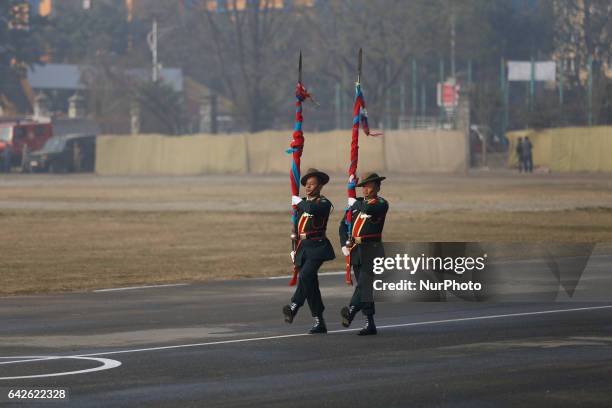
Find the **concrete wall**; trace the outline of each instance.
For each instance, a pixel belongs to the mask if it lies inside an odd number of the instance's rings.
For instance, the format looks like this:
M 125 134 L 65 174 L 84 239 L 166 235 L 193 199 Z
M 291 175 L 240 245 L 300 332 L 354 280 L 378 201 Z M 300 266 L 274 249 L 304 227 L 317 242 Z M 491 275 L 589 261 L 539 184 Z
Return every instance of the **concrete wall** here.
M 612 172 L 612 127 L 599 126 L 601 127 L 580 127 L 545 129 L 537 131 L 529 130 L 513 132 L 509 132 L 507 136 L 510 142 L 510 150 L 507 165 L 511 167 L 517 167 L 517 160 L 515 149 L 517 137 L 529 136 L 533 146 L 533 159 L 535 167 L 541 167 L 560 172 Z
M 290 166 L 291 156 L 285 153 L 291 138 L 291 131 L 267 131 L 253 134 L 209 135 L 198 135 L 175 137 L 156 135 L 122 136 L 105 135 L 98 138 L 96 158 L 96 173 L 103 175 L 130 175 L 143 174 L 188 175 L 211 173 L 247 173 L 260 174 L 287 173 Z M 402 173 L 431 172 L 464 172 L 467 164 L 465 157 L 466 141 L 463 133 L 456 131 L 442 131 L 411 130 L 407 131 L 390 131 L 381 137 L 370 137 L 360 134 L 359 165 L 360 173 L 371 171 L 388 171 Z M 327 172 L 336 173 L 346 172 L 349 163 L 351 130 L 305 133 L 305 144 L 302 160 L 302 168 L 316 167 Z

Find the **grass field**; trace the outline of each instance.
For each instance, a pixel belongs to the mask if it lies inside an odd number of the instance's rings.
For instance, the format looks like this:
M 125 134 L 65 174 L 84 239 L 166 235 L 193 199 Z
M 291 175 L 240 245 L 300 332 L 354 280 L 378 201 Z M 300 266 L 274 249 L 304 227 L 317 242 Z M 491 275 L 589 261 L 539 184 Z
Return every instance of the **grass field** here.
M 13 175 L 0 177 L 0 230 L 5 238 L 0 251 L 0 295 L 64 291 L 146 284 L 167 283 L 289 274 L 289 198 L 287 177 L 218 176 L 172 178 L 154 177 L 101 178 L 92 175 L 59 177 Z M 465 176 L 391 176 L 382 193 L 392 204 L 384 232 L 387 241 L 612 241 L 612 184 L 608 177 L 583 175 L 568 176 L 497 174 L 484 173 Z M 337 176 L 324 192 L 337 206 L 329 222 L 328 235 L 338 249 L 337 231 L 345 200 L 341 178 Z M 343 259 L 325 264 L 324 270 L 343 269 Z

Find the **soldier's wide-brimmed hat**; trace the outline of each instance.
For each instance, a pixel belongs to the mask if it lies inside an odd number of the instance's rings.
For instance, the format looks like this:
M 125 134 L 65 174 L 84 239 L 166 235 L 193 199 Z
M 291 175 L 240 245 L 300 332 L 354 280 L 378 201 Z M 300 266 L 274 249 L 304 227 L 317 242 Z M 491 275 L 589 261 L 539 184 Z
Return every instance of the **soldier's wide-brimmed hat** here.
M 301 182 L 302 186 L 305 186 L 308 179 L 309 178 L 314 176 L 318 178 L 323 186 L 329 182 L 329 176 L 325 173 L 315 168 L 311 168 L 307 170 L 306 174 L 302 175 Z
M 386 177 L 380 176 L 377 173 L 373 172 L 371 173 L 367 173 L 363 179 L 356 185 L 359 187 L 363 187 L 366 183 L 379 181 L 378 182 L 382 181 L 386 179 Z

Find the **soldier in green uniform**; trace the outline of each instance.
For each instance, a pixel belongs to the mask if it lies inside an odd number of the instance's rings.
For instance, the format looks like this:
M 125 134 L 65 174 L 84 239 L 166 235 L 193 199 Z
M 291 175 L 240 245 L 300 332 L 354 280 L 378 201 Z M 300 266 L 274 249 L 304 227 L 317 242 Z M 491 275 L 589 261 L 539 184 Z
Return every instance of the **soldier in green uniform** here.
M 310 334 L 326 333 L 327 329 L 323 316 L 324 308 L 319 287 L 318 271 L 323 262 L 333 260 L 335 256 L 332 245 L 326 236 L 326 228 L 332 204 L 327 198 L 321 195 L 321 189 L 330 180 L 328 175 L 316 169 L 309 169 L 301 179 L 301 183 L 305 188 L 307 197 L 303 198 L 292 196 L 292 204 L 297 206 L 298 211 L 297 216 L 298 221 L 296 234 L 298 241 L 296 251 L 291 253 L 292 258 L 299 271 L 298 284 L 290 303 L 282 308 L 286 323 L 291 323 L 301 306 L 307 301 L 314 320 L 314 326 L 309 330 Z
M 365 286 L 364 281 L 366 276 L 364 254 L 365 248 L 369 246 L 380 245 L 385 219 L 389 206 L 387 201 L 378 195 L 381 187 L 381 182 L 387 177 L 382 177 L 375 173 L 369 173 L 357 186 L 362 188 L 363 196 L 356 199 L 349 198 L 347 211 L 352 211 L 352 228 L 350 236 L 344 218 L 340 223 L 339 232 L 342 251 L 345 256 L 350 256 L 350 263 L 353 269 L 357 283 L 349 305 L 341 310 L 342 322 L 343 327 L 349 327 L 356 314 L 360 311 L 367 317 L 365 327 L 357 334 L 362 335 L 376 335 L 377 331 L 373 317 L 375 312 L 374 301 L 364 302 L 362 298 L 364 292 L 373 289 Z

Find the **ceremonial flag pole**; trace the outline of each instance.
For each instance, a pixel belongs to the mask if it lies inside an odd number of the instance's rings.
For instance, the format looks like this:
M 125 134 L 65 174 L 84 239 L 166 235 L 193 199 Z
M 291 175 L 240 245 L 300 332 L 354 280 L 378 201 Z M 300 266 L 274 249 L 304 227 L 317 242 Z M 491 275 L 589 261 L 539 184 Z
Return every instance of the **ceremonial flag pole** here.
M 367 113 L 365 101 L 363 93 L 361 89 L 361 80 L 363 53 L 360 47 L 358 58 L 358 67 L 357 80 L 355 84 L 355 93 L 353 113 L 352 135 L 350 153 L 350 163 L 348 171 L 349 177 L 347 187 L 347 197 L 352 199 L 356 199 L 356 187 L 358 183 L 357 171 L 358 163 L 359 137 L 359 130 L 360 124 L 366 136 L 381 136 L 382 132 L 373 132 L 369 129 Z M 352 213 L 348 205 L 345 215 L 345 223 L 347 227 L 349 240 L 346 244 L 347 248 L 351 251 L 353 246 L 352 231 L 353 224 Z M 351 270 L 350 252 L 346 258 L 346 266 L 345 281 L 348 285 L 352 285 Z
M 304 145 L 304 140 L 302 128 L 303 119 L 302 112 L 302 103 L 307 99 L 312 98 L 302 83 L 302 54 L 300 50 L 298 69 L 298 81 L 295 93 L 296 98 L 295 107 L 295 122 L 290 149 L 286 152 L 292 155 L 292 162 L 290 171 L 291 193 L 295 196 L 299 196 L 300 176 L 300 163 Z M 297 205 L 292 204 L 291 216 L 292 224 L 292 232 L 291 236 L 293 253 L 297 252 L 300 244 L 297 225 Z M 294 261 L 292 277 L 290 281 L 290 286 L 294 286 L 297 282 L 298 273 L 298 269 Z

